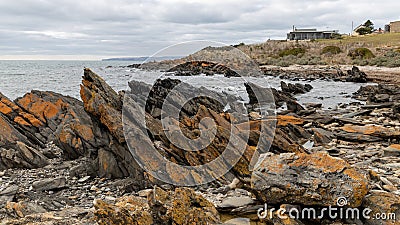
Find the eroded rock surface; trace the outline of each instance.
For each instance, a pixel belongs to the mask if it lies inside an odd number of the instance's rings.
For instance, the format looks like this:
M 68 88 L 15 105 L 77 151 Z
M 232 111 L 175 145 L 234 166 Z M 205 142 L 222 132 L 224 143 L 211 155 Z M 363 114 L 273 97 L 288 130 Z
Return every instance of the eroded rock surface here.
M 296 204 L 316 206 L 335 206 L 339 198 L 345 198 L 349 201 L 349 206 L 354 207 L 360 206 L 364 197 L 369 190 L 367 177 L 353 168 L 343 160 L 338 158 L 334 158 L 325 153 L 305 154 L 286 153 L 278 155 L 267 154 L 252 175 L 252 186 L 259 198 L 269 203 L 279 203 Z

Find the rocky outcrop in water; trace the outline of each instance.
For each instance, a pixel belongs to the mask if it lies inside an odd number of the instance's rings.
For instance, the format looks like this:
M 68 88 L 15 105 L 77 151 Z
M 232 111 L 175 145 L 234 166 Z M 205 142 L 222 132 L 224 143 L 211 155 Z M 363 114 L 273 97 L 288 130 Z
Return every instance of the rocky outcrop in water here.
M 261 69 L 264 73 L 264 75 L 278 77 L 282 79 L 287 79 L 295 81 L 302 80 L 312 81 L 315 80 L 322 80 L 339 81 L 346 82 L 365 83 L 371 81 L 365 72 L 361 71 L 358 67 L 354 66 L 350 69 L 344 72 L 343 69 L 335 67 L 323 67 L 319 68 L 318 66 L 312 67 L 308 67 L 304 68 L 301 66 L 294 68 L 288 68 L 261 66 Z
M 236 72 L 230 69 L 223 65 L 205 61 L 191 61 L 181 64 L 180 64 L 166 71 L 169 72 L 174 72 L 175 77 L 176 76 L 192 76 L 204 74 L 208 76 L 218 74 L 222 74 L 226 77 L 240 77 L 240 75 Z
M 363 83 L 367 83 L 368 81 L 367 75 L 358 68 L 359 67 L 353 66 L 352 69 L 347 71 L 347 76 L 346 81 L 348 82 Z
M 296 95 L 297 94 L 304 94 L 312 90 L 314 88 L 309 84 L 305 84 L 305 85 L 298 83 L 294 84 L 288 83 L 283 82 L 285 81 L 281 81 L 281 90 L 284 92 Z

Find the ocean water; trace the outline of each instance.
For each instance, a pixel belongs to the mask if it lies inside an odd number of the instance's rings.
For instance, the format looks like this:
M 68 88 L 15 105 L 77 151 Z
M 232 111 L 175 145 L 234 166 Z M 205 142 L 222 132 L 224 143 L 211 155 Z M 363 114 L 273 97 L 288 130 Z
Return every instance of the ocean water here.
M 146 71 L 128 68 L 125 66 L 141 62 L 117 61 L 0 61 L 0 92 L 7 96 L 12 100 L 22 96 L 32 90 L 53 91 L 80 99 L 79 92 L 84 67 L 90 68 L 95 72 L 103 77 L 106 82 L 117 91 L 127 89 L 128 81 L 133 80 L 142 81 L 151 84 L 158 78 L 169 76 L 161 72 L 155 71 Z M 311 92 L 304 95 L 296 96 L 300 103 L 322 103 L 325 108 L 334 108 L 340 103 L 346 103 L 355 102 L 357 101 L 348 97 L 358 90 L 362 84 L 348 83 L 328 81 L 299 81 L 299 83 L 310 83 L 314 88 Z M 226 78 L 221 75 L 211 76 L 200 76 L 189 77 L 175 77 L 198 87 L 203 86 L 210 89 L 221 92 L 222 91 L 240 96 L 246 101 L 248 98 L 243 83 L 249 81 L 265 87 L 274 87 L 280 90 L 280 85 L 281 79 L 274 77 L 268 77 Z M 287 82 L 291 81 L 283 80 Z

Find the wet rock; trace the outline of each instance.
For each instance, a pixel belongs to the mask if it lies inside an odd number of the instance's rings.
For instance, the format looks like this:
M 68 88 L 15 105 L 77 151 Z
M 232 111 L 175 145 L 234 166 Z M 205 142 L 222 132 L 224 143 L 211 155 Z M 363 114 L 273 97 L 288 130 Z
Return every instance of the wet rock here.
M 295 101 L 295 99 L 291 96 L 281 91 L 277 90 L 273 88 L 265 88 L 250 82 L 244 84 L 246 88 L 247 93 L 249 97 L 249 105 L 257 105 L 258 107 L 267 105 L 273 103 L 278 107 L 282 106 L 285 102 Z
M 361 88 L 355 93 L 354 92 L 354 97 L 361 100 L 367 100 L 371 103 L 377 103 L 382 102 L 380 101 L 392 102 L 396 102 L 400 100 L 400 94 L 399 87 L 398 85 L 388 84 L 379 84 L 377 85 L 371 85 L 363 87 L 359 87 Z M 374 101 L 378 101 L 380 102 L 376 102 Z
M 285 81 L 281 81 L 281 90 L 284 92 L 296 95 L 297 94 L 304 94 L 312 90 L 314 88 L 309 84 L 305 84 L 305 85 L 298 83 L 294 84 L 288 83 L 283 82 Z
M 302 106 L 298 103 L 297 102 L 292 100 L 293 101 L 288 101 L 286 102 L 287 108 L 288 110 L 293 112 L 296 113 L 297 113 L 301 111 L 305 110 L 303 106 Z
M 400 218 L 400 197 L 394 194 L 385 192 L 375 192 L 366 196 L 363 202 L 362 207 L 372 210 L 368 215 L 372 217 L 364 222 L 369 225 L 394 225 L 398 224 L 398 218 Z M 378 215 L 385 215 L 390 218 L 379 220 L 375 220 L 374 217 Z
M 364 72 L 360 71 L 361 70 L 357 67 L 355 66 L 354 65 L 352 69 L 347 71 L 347 76 L 346 80 L 347 82 L 364 83 L 368 82 L 367 76 Z
M 37 191 L 42 191 L 59 190 L 65 188 L 66 188 L 66 178 L 64 177 L 59 177 L 57 178 L 51 179 L 47 179 L 34 182 L 32 185 L 33 189 Z
M 186 62 L 182 64 L 180 64 L 168 70 L 167 72 L 175 72 L 175 76 L 193 76 L 202 74 L 211 75 L 218 74 L 222 74 L 226 76 L 227 77 L 241 77 L 238 73 L 223 65 L 205 61 L 189 61 L 191 62 Z
M 271 203 L 279 203 L 298 204 L 316 206 L 329 206 L 336 205 L 339 198 L 343 197 L 348 200 L 349 206 L 354 207 L 360 206 L 363 198 L 368 192 L 368 178 L 363 174 L 359 172 L 342 159 L 334 158 L 322 152 L 311 154 L 302 154 L 286 153 L 278 155 L 270 154 L 266 155 L 252 175 L 252 188 L 260 201 Z
M 318 109 L 322 108 L 323 104 L 321 103 L 306 103 L 305 106 L 307 109 Z

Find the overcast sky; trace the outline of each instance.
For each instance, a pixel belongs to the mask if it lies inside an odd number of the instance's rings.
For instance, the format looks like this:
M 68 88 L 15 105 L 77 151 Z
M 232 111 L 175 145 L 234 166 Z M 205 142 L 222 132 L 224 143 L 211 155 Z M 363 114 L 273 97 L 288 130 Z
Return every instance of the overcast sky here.
M 51 55 L 55 58 L 76 58 L 76 54 L 81 58 L 101 58 L 111 56 L 148 56 L 163 48 L 180 42 L 194 40 L 210 40 L 230 44 L 263 42 L 269 39 L 284 39 L 287 32 L 291 30 L 293 25 L 299 28 L 315 28 L 327 30 L 338 30 L 342 33 L 350 33 L 352 21 L 357 25 L 368 19 L 372 20 L 377 28 L 391 21 L 400 20 L 400 0 L 383 0 L 372 2 L 357 0 L 334 0 L 328 1 L 306 0 L 242 0 L 228 1 L 206 0 L 191 1 L 175 0 L 19 0 L 0 0 L 0 59 L 23 58 L 43 58 L 47 55 Z

